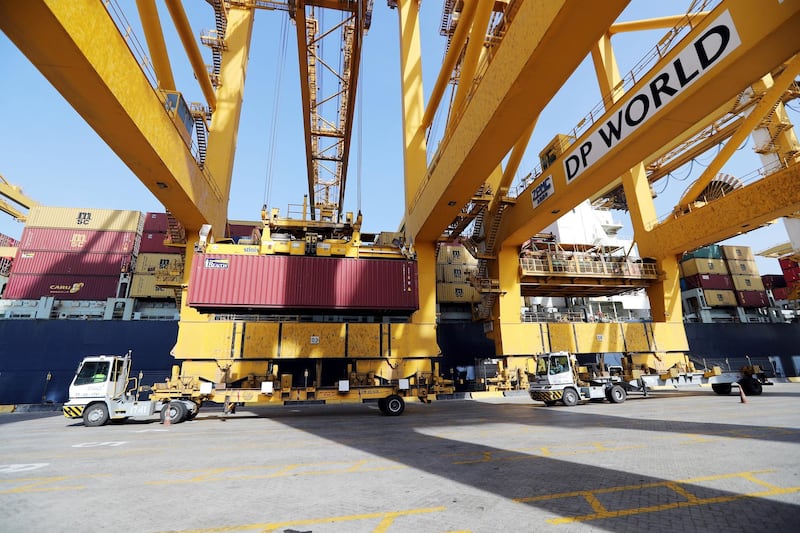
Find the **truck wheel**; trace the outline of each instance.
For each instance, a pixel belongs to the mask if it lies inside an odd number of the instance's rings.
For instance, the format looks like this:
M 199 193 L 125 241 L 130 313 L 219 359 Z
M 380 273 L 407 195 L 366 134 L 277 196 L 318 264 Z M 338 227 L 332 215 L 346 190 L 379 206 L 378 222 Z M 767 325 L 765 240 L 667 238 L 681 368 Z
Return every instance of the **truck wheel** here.
M 386 398 L 379 398 L 377 403 L 378 403 L 379 410 L 384 414 L 388 414 L 386 410 Z
M 739 381 L 739 385 L 743 391 L 747 395 L 756 396 L 761 395 L 763 390 L 762 385 L 756 378 L 752 377 L 745 377 Z
M 109 419 L 108 409 L 104 403 L 98 403 L 100 402 L 89 405 L 83 412 L 83 417 L 85 426 L 90 427 L 96 427 L 105 425 Z
M 182 403 L 186 406 L 187 410 L 186 420 L 193 420 L 197 415 L 199 413 L 200 405 L 199 403 L 193 400 L 184 400 Z
M 188 413 L 188 410 L 184 404 L 180 401 L 172 401 L 165 404 L 162 408 L 160 414 L 161 422 L 164 423 L 168 418 L 170 424 L 176 424 L 185 420 Z
M 384 401 L 385 408 L 384 413 L 390 416 L 398 416 L 402 414 L 405 407 L 405 403 L 403 399 L 399 396 L 394 394 L 385 398 Z
M 618 385 L 613 385 L 610 389 L 608 393 L 608 398 L 611 403 L 622 403 L 626 400 L 627 394 L 625 390 L 622 386 Z
M 716 394 L 721 395 L 728 395 L 732 392 L 732 387 L 731 383 L 717 383 L 711 385 L 712 389 Z
M 562 400 L 563 404 L 569 407 L 577 405 L 579 400 L 579 396 L 575 390 L 570 388 L 568 388 L 563 391 Z

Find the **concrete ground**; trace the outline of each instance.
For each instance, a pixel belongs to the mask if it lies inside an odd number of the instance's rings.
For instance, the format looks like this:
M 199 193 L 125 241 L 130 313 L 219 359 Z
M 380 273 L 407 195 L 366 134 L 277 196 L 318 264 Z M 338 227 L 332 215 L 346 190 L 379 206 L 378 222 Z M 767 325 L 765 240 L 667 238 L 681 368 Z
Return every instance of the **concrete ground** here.
M 151 419 L 90 429 L 55 412 L 0 414 L 0 530 L 19 532 L 131 531 L 140 532 L 426 532 L 741 531 L 798 531 L 800 515 L 800 384 L 780 383 L 743 403 L 736 394 L 725 397 L 706 392 L 631 397 L 624 404 L 590 403 L 571 408 L 545 407 L 521 395 L 407 405 L 403 417 L 383 417 L 374 405 L 315 406 L 246 410 L 224 417 L 220 410 L 202 410 L 196 420 L 166 427 Z

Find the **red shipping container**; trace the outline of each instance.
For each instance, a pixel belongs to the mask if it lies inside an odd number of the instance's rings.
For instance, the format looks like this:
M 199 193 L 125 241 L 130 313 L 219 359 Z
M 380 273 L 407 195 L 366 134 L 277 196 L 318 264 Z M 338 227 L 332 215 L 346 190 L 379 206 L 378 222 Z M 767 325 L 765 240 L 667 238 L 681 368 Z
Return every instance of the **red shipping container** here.
M 13 247 L 18 246 L 19 242 L 13 238 L 4 234 L 0 233 L 0 247 Z
M 737 301 L 741 307 L 755 308 L 766 307 L 770 306 L 767 294 L 765 291 L 735 291 L 736 295 Z
M 104 300 L 111 297 L 116 297 L 117 289 L 119 282 L 119 276 L 42 275 L 20 274 L 12 274 L 5 288 L 3 299 L 36 299 L 49 296 L 63 300 Z
M 790 291 L 790 287 L 777 287 L 772 289 L 771 289 L 773 297 L 776 301 L 787 300 Z
M 251 236 L 253 229 L 262 227 L 260 223 L 254 223 L 250 224 L 236 224 L 228 223 L 228 236 L 235 239 L 239 237 L 247 237 Z
M 780 258 L 779 263 L 783 272 L 786 272 L 787 270 L 794 269 L 798 268 L 799 264 L 796 262 L 787 258 Z
M 123 253 L 132 254 L 136 249 L 137 243 L 140 238 L 138 233 L 130 232 L 62 229 L 48 228 L 24 228 L 19 248 L 29 251 L 47 251 L 97 253 Z
M 762 275 L 761 277 L 765 288 L 770 289 L 786 287 L 787 283 L 783 275 Z
M 153 213 L 149 212 L 145 214 L 143 231 L 147 233 L 165 233 L 169 231 L 168 217 L 166 213 Z
M 795 282 L 800 281 L 800 267 L 795 267 L 784 270 L 784 278 L 788 286 Z
M 166 233 L 155 232 L 151 233 L 145 232 L 142 236 L 139 249 L 139 253 L 175 254 L 180 254 L 183 250 L 183 248 L 175 247 L 171 247 L 164 245 L 164 241 L 167 237 Z
M 726 275 L 712 274 L 699 274 L 684 278 L 687 288 L 698 288 L 716 290 L 733 290 L 733 284 L 730 276 Z
M 194 254 L 188 297 L 188 305 L 200 308 L 265 308 L 339 310 L 367 310 L 408 314 L 418 308 L 417 264 L 413 261 L 398 260 L 265 255 Z
M 130 272 L 132 254 L 54 252 L 40 251 L 31 251 L 20 249 L 12 267 L 12 274 L 74 274 L 97 276 L 118 276 L 121 272 Z

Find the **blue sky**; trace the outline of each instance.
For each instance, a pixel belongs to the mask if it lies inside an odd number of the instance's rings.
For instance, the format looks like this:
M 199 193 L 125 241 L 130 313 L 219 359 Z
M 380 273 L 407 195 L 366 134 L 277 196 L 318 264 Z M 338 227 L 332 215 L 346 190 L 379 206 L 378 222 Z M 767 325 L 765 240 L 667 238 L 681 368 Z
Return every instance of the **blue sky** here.
M 0 60 L 6 81 L 0 87 L 5 122 L 0 131 L 0 173 L 43 205 L 163 211 L 160 204 L 4 35 L 0 33 Z M 305 166 L 296 48 L 291 25 L 280 90 L 275 93 L 281 29 L 287 14 L 282 12 L 257 11 L 229 209 L 230 219 L 256 220 L 264 202 L 267 165 L 276 95 L 278 99 L 277 131 L 272 166 L 273 183 L 268 204 L 286 214 L 287 204 L 300 204 L 306 189 Z M 355 150 L 351 156 L 345 210 L 363 212 L 366 231 L 394 231 L 402 217 L 403 180 L 397 13 L 381 1 L 375 3 L 371 28 L 365 40 L 361 87 L 361 130 L 352 141 L 354 149 L 360 146 L 361 164 Z M 567 133 L 601 99 L 590 63 L 585 61 L 541 116 L 520 169 L 520 178 L 536 166 L 539 151 L 557 133 Z M 441 2 L 422 2 L 423 67 L 425 91 L 431 90 L 443 56 L 445 38 L 439 35 Z M 613 41 L 622 73 L 626 72 L 661 38 L 662 31 L 617 35 Z M 679 169 L 669 180 L 656 183 L 658 215 L 665 215 L 713 155 L 699 157 L 691 176 Z M 162 22 L 167 30 L 178 87 L 189 101 L 202 101 L 201 93 L 171 29 L 169 18 L 162 6 Z M 620 21 L 682 13 L 690 2 L 634 0 L 620 17 Z M 755 252 L 788 240 L 782 222 L 724 242 L 752 247 Z M 740 177 L 761 166 L 749 140 L 722 171 Z M 213 15 L 206 2 L 190 2 L 189 16 L 195 32 L 213 27 Z M 19 238 L 23 225 L 0 214 L 0 232 Z M 136 31 L 137 12 L 133 1 L 118 0 Z M 761 274 L 781 273 L 777 261 L 759 258 Z M 627 226 L 622 235 L 633 236 L 624 212 L 615 216 Z M 796 123 L 800 117 L 792 110 L 791 118 Z M 137 31 L 141 43 L 145 36 Z

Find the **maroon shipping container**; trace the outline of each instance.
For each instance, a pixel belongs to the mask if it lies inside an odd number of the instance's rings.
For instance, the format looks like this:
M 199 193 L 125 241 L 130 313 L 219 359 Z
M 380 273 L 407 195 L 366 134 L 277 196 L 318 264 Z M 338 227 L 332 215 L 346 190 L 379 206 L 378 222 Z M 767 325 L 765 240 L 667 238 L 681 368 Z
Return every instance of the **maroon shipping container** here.
M 73 274 L 99 276 L 117 276 L 123 272 L 130 272 L 132 254 L 52 252 L 42 251 L 32 251 L 20 249 L 12 267 L 12 274 L 60 274 L 64 275 Z
M 766 289 L 782 288 L 787 286 L 786 280 L 783 275 L 762 275 L 761 277 L 763 284 Z
M 771 289 L 772 294 L 774 299 L 777 301 L 783 300 L 787 300 L 791 289 L 788 287 L 777 287 Z
M 0 233 L 0 247 L 14 247 L 19 245 L 19 241 L 11 237 L 4 234 Z
M 765 291 L 735 291 L 738 304 L 742 307 L 754 308 L 767 307 L 769 306 L 769 302 L 767 294 Z
M 140 238 L 139 233 L 129 232 L 43 228 L 24 228 L 19 248 L 29 251 L 78 252 L 87 253 L 123 253 L 132 254 L 136 249 L 137 243 Z
M 251 224 L 236 224 L 228 223 L 228 236 L 235 239 L 239 237 L 247 237 L 251 236 L 253 229 L 261 227 L 261 224 L 255 222 Z
M 153 213 L 149 212 L 145 214 L 143 231 L 147 233 L 165 233 L 169 231 L 168 217 L 166 213 Z
M 142 236 L 139 249 L 139 253 L 177 254 L 181 253 L 182 249 L 175 247 L 168 247 L 163 244 L 167 236 L 167 233 L 155 232 L 145 232 Z
M 365 259 L 264 255 L 194 254 L 188 297 L 188 305 L 200 308 L 267 308 L 337 310 L 370 310 L 408 314 L 418 308 L 417 262 L 404 260 Z
M 698 274 L 684 278 L 687 288 L 694 289 L 698 288 L 716 290 L 733 290 L 733 284 L 730 275 L 710 274 Z
M 43 275 L 21 274 L 12 274 L 5 288 L 4 299 L 37 299 L 48 296 L 64 300 L 104 300 L 111 297 L 116 297 L 119 280 L 119 276 Z
M 790 259 L 784 258 L 780 258 L 779 263 L 783 272 L 786 272 L 787 270 L 799 268 L 800 264 Z
M 800 267 L 789 268 L 784 270 L 784 278 L 788 286 L 795 282 L 800 281 Z

